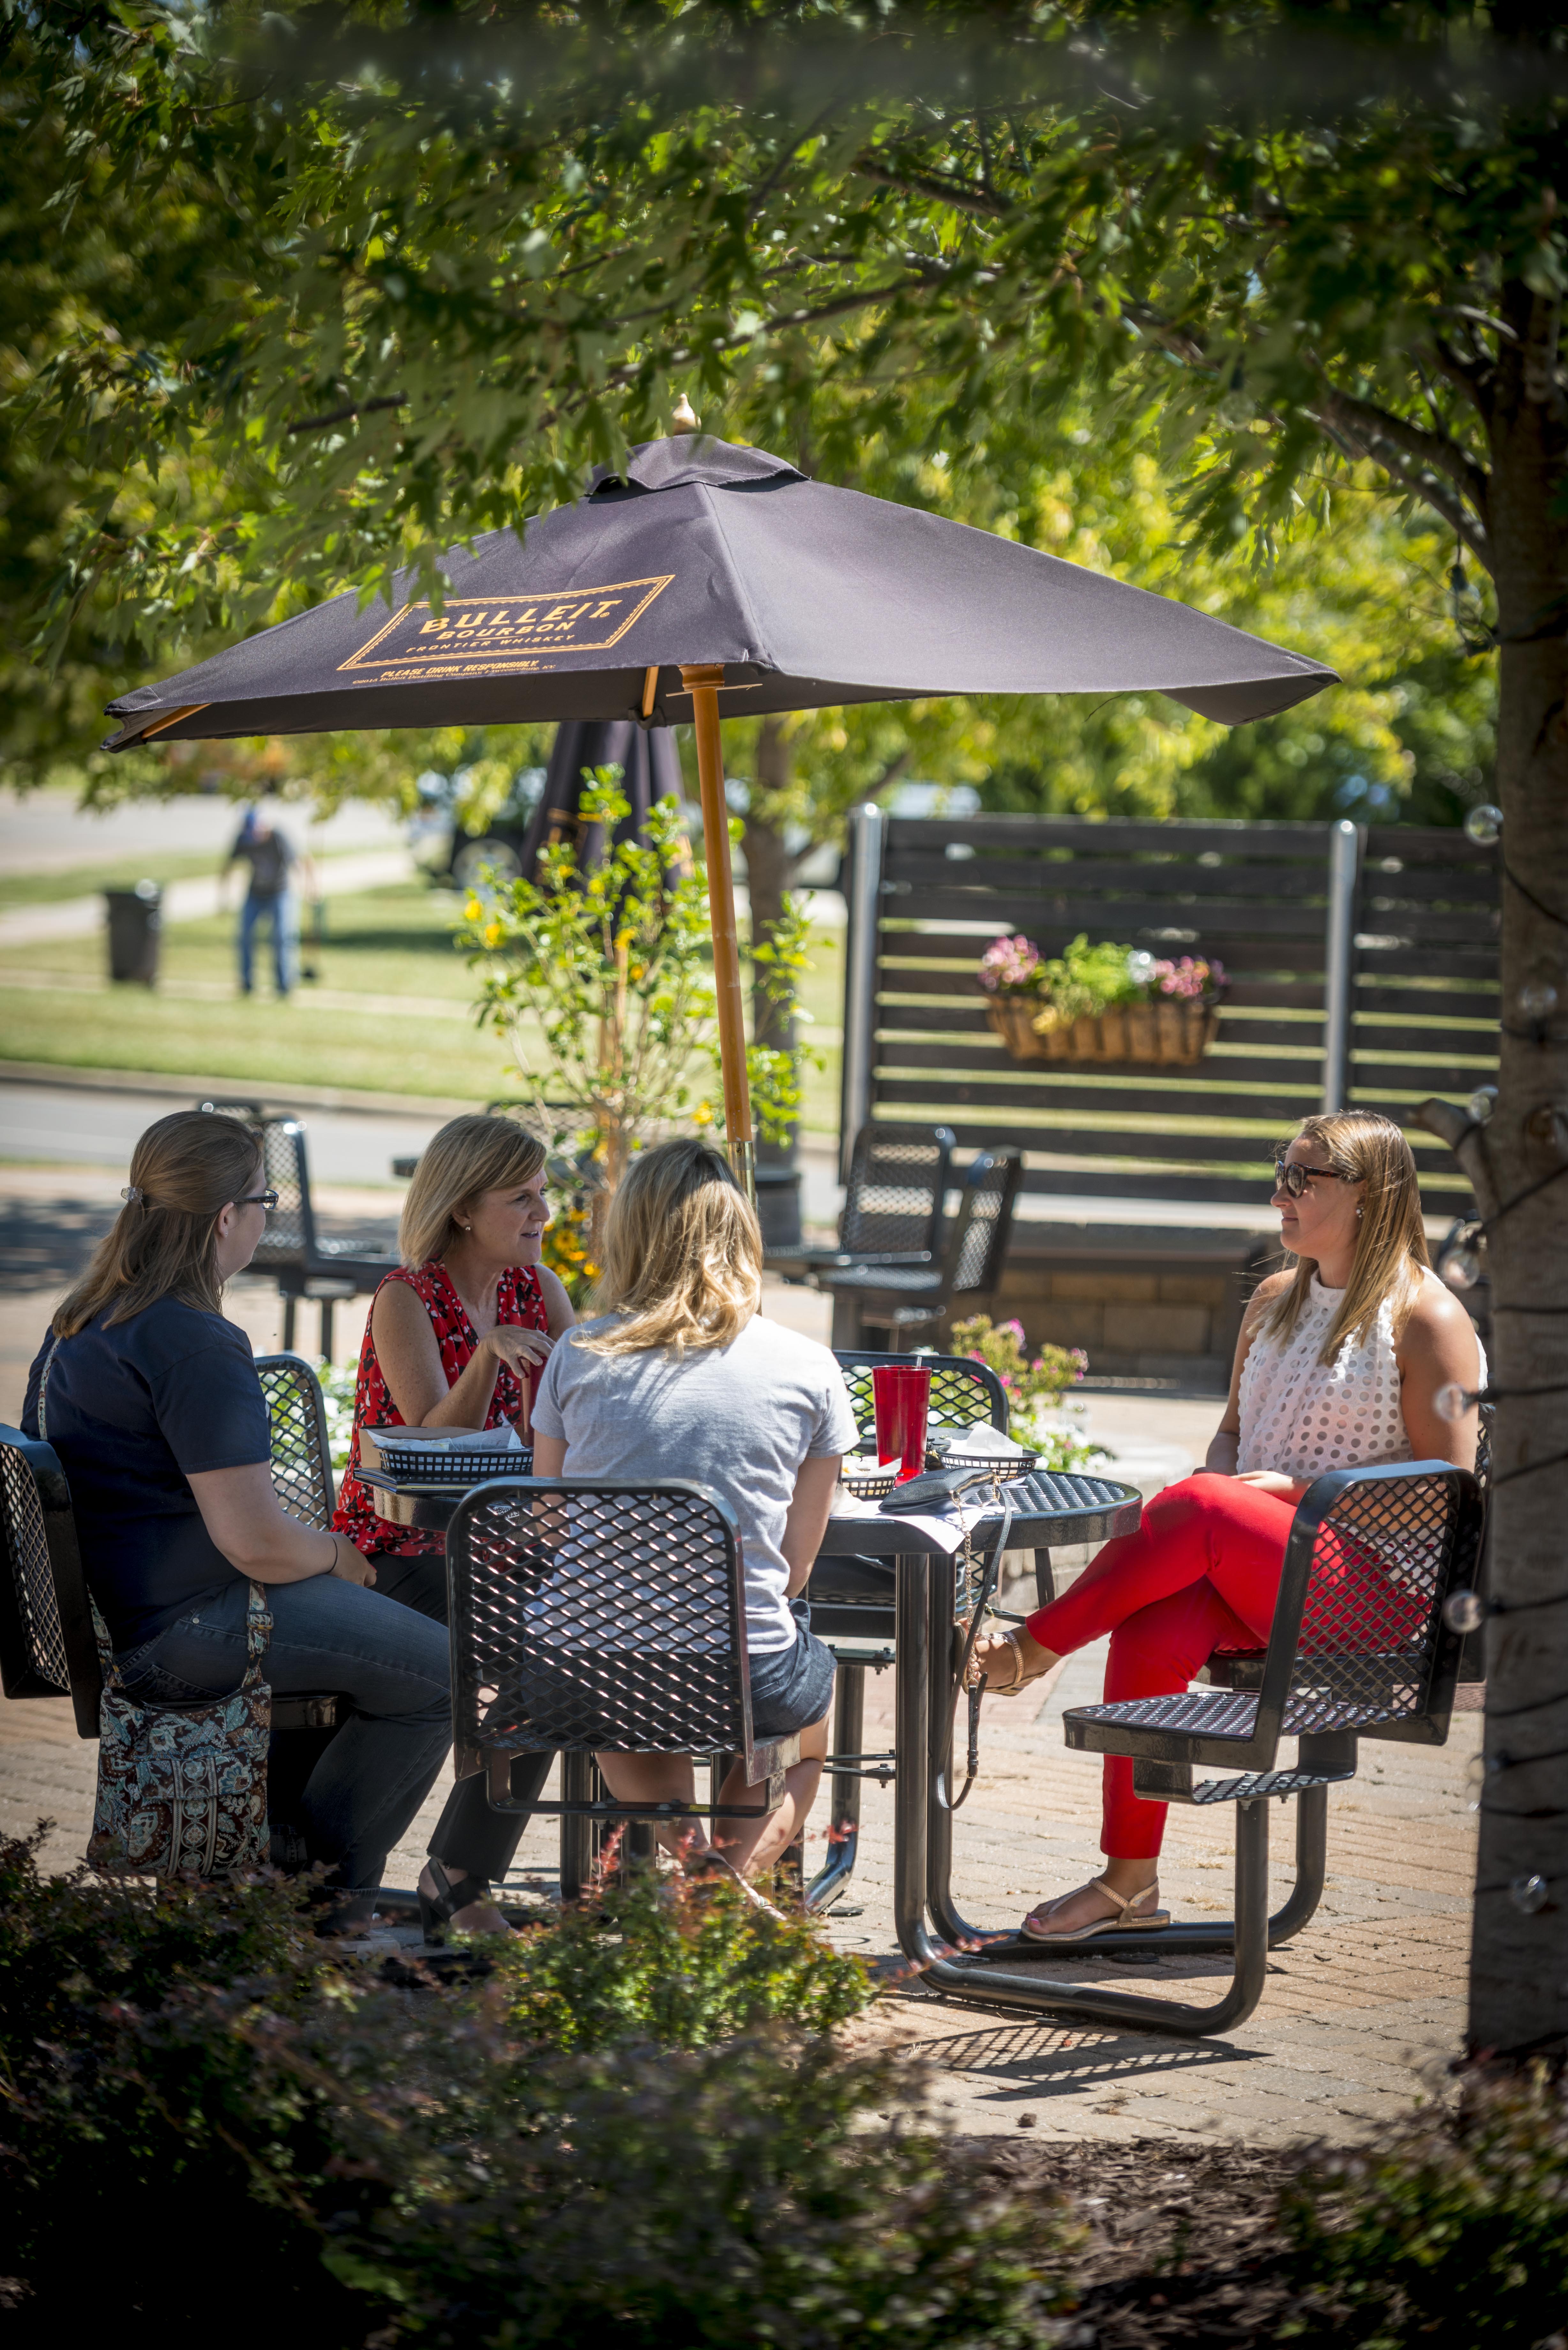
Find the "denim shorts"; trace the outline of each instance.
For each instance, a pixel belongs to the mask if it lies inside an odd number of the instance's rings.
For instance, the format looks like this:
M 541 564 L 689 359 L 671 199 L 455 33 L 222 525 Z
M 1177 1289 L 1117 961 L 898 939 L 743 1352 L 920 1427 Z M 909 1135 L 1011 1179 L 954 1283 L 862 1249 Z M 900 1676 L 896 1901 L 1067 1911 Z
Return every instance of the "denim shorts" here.
M 797 1627 L 793 1647 L 750 1657 L 751 1698 L 753 1736 L 765 1739 L 783 1737 L 820 1721 L 827 1712 L 832 1700 L 836 1665 L 829 1649 L 810 1632 L 810 1609 L 805 1600 L 798 1597 L 788 1602 Z

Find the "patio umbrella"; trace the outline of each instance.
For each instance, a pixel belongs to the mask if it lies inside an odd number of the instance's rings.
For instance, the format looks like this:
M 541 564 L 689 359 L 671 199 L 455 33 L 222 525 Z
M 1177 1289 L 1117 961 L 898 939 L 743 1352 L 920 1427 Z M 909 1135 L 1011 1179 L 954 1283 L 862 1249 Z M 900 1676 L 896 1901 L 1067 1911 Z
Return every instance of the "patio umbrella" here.
M 575 842 L 578 869 L 587 872 L 598 864 L 609 847 L 642 836 L 651 806 L 662 796 L 680 797 L 681 780 L 678 756 L 670 729 L 647 727 L 628 718 L 606 722 L 565 722 L 558 728 L 539 806 L 532 817 L 519 853 L 523 878 L 533 880 L 542 851 L 566 838 Z M 622 768 L 621 788 L 630 807 L 607 846 L 600 825 L 585 823 L 580 813 L 585 774 L 608 764 Z
M 441 612 L 400 575 L 391 604 L 364 609 L 350 591 L 109 706 L 119 723 L 106 749 L 152 740 L 554 719 L 695 724 L 706 845 L 727 1134 L 732 1164 L 751 1190 L 753 1145 L 719 710 L 748 715 L 944 694 L 1158 691 L 1226 724 L 1273 715 L 1335 681 L 1334 671 L 1174 602 L 975 528 L 810 479 L 769 452 L 686 432 L 638 446 L 620 476 L 603 468 L 583 499 L 447 555 Z

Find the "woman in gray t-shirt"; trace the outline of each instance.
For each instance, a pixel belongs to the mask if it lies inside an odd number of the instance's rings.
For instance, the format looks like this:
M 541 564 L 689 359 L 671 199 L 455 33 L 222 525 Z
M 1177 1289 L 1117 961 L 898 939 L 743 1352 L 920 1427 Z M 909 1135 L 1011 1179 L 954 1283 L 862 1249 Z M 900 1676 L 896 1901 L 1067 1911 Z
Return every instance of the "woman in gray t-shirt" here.
M 690 1479 L 713 1487 L 732 1507 L 742 1530 L 753 1731 L 761 1738 L 800 1732 L 801 1761 L 787 1772 L 783 1806 L 750 1823 L 720 1822 L 713 1840 L 734 1867 L 757 1874 L 773 1864 L 799 1832 L 815 1798 L 824 1760 L 835 1663 L 811 1631 L 803 1591 L 825 1531 L 842 1455 L 856 1444 L 856 1424 L 842 1375 L 828 1350 L 760 1316 L 762 1241 L 755 1215 L 724 1161 L 705 1143 L 680 1140 L 659 1145 L 634 1159 L 610 1210 L 600 1298 L 613 1309 L 564 1337 L 551 1355 L 533 1410 L 535 1474 L 597 1480 Z M 615 1799 L 643 1804 L 694 1799 L 691 1757 L 602 1752 L 598 1766 Z M 725 1806 L 762 1800 L 735 1768 L 718 1798 Z M 672 1851 L 705 1842 L 693 1822 L 660 1832 Z

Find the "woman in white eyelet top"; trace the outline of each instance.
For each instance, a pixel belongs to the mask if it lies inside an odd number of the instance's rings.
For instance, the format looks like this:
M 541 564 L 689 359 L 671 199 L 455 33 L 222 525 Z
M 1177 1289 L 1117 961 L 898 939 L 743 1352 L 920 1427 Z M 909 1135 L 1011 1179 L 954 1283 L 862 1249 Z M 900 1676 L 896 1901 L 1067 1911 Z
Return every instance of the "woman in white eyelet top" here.
M 1332 1470 L 1412 1461 L 1416 1458 L 1405 1417 L 1394 1298 L 1385 1295 L 1366 1334 L 1345 1333 L 1330 1364 L 1319 1359 L 1345 1293 L 1327 1288 L 1313 1269 L 1294 1331 L 1282 1340 L 1260 1328 L 1253 1336 L 1240 1373 L 1237 1474 L 1271 1471 L 1308 1482 Z M 1479 1366 L 1474 1384 L 1484 1387 L 1487 1372 L 1484 1350 L 1476 1337 Z
M 1262 1282 L 1248 1308 L 1238 1344 L 1229 1403 L 1202 1470 L 1147 1503 L 1138 1533 L 1108 1543 L 1069 1589 L 1016 1632 L 975 1644 L 985 1681 L 1004 1690 L 1052 1669 L 1059 1659 L 1109 1634 L 1105 1698 L 1111 1702 L 1179 1693 L 1216 1651 L 1256 1650 L 1267 1645 L 1292 1520 L 1308 1483 L 1332 1470 L 1437 1458 L 1472 1467 L 1480 1422 L 1473 1406 L 1453 1420 L 1437 1409 L 1446 1387 L 1473 1391 L 1485 1384 L 1485 1360 L 1467 1314 L 1429 1269 L 1414 1159 L 1398 1127 L 1374 1113 L 1352 1110 L 1307 1118 L 1277 1162 L 1273 1203 L 1295 1267 Z M 1129 1759 L 1107 1755 L 1104 1773 L 1103 1876 L 1032 1911 L 1022 1930 L 1033 1941 L 1072 1943 L 1129 1925 L 1164 1924 L 1156 1879 L 1167 1807 L 1135 1794 Z M 1370 1630 L 1381 1624 L 1393 1642 L 1408 1637 L 1409 1596 L 1368 1549 L 1346 1550 L 1339 1582 Z

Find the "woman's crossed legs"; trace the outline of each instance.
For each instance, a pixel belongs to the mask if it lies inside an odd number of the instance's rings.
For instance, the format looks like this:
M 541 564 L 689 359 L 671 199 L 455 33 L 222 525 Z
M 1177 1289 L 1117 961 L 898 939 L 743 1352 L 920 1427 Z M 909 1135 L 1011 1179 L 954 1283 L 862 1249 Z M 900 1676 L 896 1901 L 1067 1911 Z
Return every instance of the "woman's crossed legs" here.
M 1062 1597 L 1031 1616 L 1013 1641 L 992 1639 L 977 1645 L 977 1664 L 989 1682 L 1005 1690 L 1016 1672 L 1033 1679 L 1076 1649 L 1111 1635 L 1104 1698 L 1108 1702 L 1180 1692 L 1217 1648 L 1247 1648 L 1267 1644 L 1295 1503 L 1231 1478 L 1203 1471 L 1159 1493 L 1147 1507 L 1138 1533 L 1108 1543 Z M 1024 1929 L 1044 1939 L 1073 1939 L 1127 1918 L 1128 1924 L 1158 1918 L 1158 1865 L 1168 1806 L 1135 1795 L 1129 1758 L 1104 1758 L 1102 1848 L 1108 1861 L 1103 1877 L 1037 1908 Z

